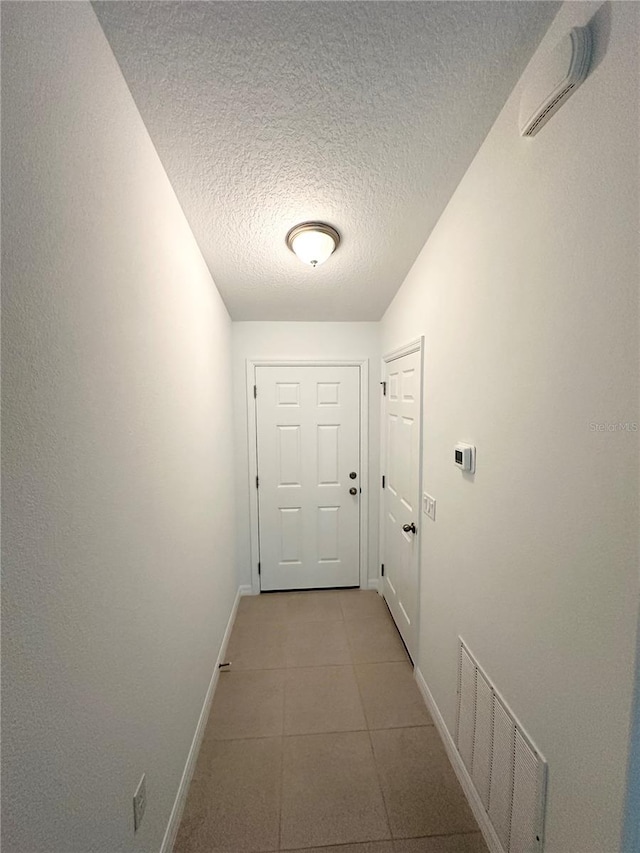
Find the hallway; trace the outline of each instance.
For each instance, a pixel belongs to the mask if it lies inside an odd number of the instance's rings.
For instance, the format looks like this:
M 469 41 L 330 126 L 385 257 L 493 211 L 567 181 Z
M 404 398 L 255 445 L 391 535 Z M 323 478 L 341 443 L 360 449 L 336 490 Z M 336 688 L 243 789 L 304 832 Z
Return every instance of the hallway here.
M 2 196 L 2 853 L 640 853 L 640 370 L 640 228 L 640 3 L 556 0 L 347 2 L 26 2 L 1 0 Z
M 226 656 L 232 667 L 219 680 L 177 840 L 174 853 L 207 853 L 321 849 L 329 853 L 482 853 L 486 849 L 413 678 L 411 665 L 383 600 L 375 591 L 350 590 L 277 594 L 242 597 Z

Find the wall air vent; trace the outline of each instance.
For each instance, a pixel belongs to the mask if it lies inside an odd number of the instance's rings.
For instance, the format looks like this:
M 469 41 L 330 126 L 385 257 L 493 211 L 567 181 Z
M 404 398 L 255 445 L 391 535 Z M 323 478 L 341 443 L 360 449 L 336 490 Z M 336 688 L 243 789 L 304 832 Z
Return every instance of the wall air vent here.
M 573 29 L 556 47 L 551 53 L 539 59 L 536 65 L 531 67 L 527 83 L 522 93 L 520 107 L 520 132 L 522 136 L 534 136 L 538 131 L 558 110 L 575 91 L 587 76 L 590 64 L 592 40 L 590 30 L 586 27 Z
M 541 853 L 543 846 L 544 812 L 546 789 L 547 763 L 485 674 L 463 641 L 459 637 L 458 710 L 456 746 L 486 812 L 504 853 Z

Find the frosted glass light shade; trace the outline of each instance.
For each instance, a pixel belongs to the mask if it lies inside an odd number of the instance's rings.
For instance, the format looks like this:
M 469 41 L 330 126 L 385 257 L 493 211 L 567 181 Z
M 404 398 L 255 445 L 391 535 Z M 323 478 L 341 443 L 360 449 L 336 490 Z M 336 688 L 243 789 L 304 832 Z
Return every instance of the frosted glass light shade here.
M 310 231 L 300 232 L 292 241 L 292 249 L 300 260 L 315 267 L 328 259 L 335 249 L 335 243 L 333 239 L 330 235 L 317 231 Z
M 296 226 L 288 233 L 286 241 L 289 247 L 301 261 L 315 267 L 325 262 L 336 249 L 340 241 L 340 236 L 334 228 L 324 223 L 310 222 Z

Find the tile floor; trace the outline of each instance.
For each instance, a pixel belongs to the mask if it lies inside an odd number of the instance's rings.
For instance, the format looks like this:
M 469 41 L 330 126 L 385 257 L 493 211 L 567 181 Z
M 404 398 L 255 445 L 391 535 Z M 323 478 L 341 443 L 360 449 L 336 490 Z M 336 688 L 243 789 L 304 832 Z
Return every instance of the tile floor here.
M 408 657 L 382 598 L 374 591 L 347 590 L 298 593 L 281 593 L 242 598 L 226 655 L 232 670 L 221 673 L 174 851 L 178 853 L 250 853 L 254 851 L 303 851 L 307 853 L 488 853 L 414 680 Z

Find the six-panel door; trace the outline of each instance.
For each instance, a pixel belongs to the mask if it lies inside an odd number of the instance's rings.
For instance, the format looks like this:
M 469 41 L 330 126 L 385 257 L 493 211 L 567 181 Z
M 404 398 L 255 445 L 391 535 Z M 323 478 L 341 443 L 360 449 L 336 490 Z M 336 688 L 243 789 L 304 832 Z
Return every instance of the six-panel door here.
M 359 586 L 360 420 L 360 372 L 358 366 L 314 367 L 256 366 L 256 386 L 259 529 L 261 573 L 261 591 Z
M 417 531 L 420 523 L 419 509 L 420 444 L 421 356 L 419 352 L 414 352 L 388 362 L 386 376 L 387 390 L 384 407 L 386 460 L 384 499 L 384 559 L 385 569 L 383 589 L 385 599 L 412 659 L 416 651 L 419 581 L 419 547 Z M 414 530 L 402 529 L 413 524 Z

